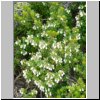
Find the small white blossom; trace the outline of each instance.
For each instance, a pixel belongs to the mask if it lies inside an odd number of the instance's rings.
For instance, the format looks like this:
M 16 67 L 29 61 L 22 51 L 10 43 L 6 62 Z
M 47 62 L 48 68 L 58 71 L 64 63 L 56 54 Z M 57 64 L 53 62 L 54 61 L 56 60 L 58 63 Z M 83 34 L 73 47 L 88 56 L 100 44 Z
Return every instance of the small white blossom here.
M 38 59 L 42 58 L 42 56 L 40 52 L 37 52 L 36 55 L 37 60 Z
M 33 39 L 31 42 L 31 45 L 35 46 L 33 47 L 37 46 L 37 44 Z
M 80 22 L 78 21 L 76 21 L 76 26 L 79 27 L 80 27 Z
M 26 48 L 26 44 L 22 44 L 24 45 L 20 45 L 20 49 L 21 48 L 25 49 Z
M 77 41 L 78 40 L 80 39 L 80 35 L 79 33 L 76 37 Z
M 77 16 L 75 18 L 77 22 L 79 19 L 79 17 Z
M 59 83 L 60 80 L 57 78 L 55 80 L 56 83 Z
M 35 30 L 38 28 L 35 26 L 31 27 Z
M 55 84 L 50 80 L 48 81 L 47 82 L 48 87 L 51 87 Z
M 23 89 L 22 87 L 19 91 L 19 92 L 22 96 L 24 94 Z
M 57 48 L 58 49 L 62 50 L 62 47 L 61 42 L 56 42 L 58 43 L 54 42 L 52 45 L 52 48 L 55 49 Z
M 23 70 L 23 76 L 26 80 L 27 76 L 27 69 L 25 70 Z
M 40 86 L 40 90 L 44 92 L 44 87 L 42 86 Z
M 68 48 L 68 46 L 65 46 L 64 50 L 65 52 Z
M 16 41 L 15 44 L 18 45 L 18 41 Z
M 70 63 L 71 63 L 70 59 L 69 62 Z
M 71 58 L 72 54 L 72 53 L 70 53 L 69 55 Z
M 25 20 L 22 20 L 21 23 L 25 23 Z
M 29 82 L 32 80 L 28 79 L 26 81 L 27 83 L 31 83 Z
M 61 21 L 65 20 L 61 17 L 61 19 L 60 17 Z
M 79 13 L 79 14 L 82 18 L 85 14 L 84 12 L 80 10 Z
M 45 6 L 47 4 L 44 2 L 41 3 Z
M 51 16 L 48 20 L 52 20 Z
M 40 17 L 38 13 L 37 12 L 36 16 L 38 19 Z
M 28 61 L 27 65 L 30 66 L 30 63 Z
M 62 76 L 65 74 L 63 70 L 59 70 L 58 73 L 61 77 Z
M 72 40 L 72 38 L 73 37 L 69 36 L 69 40 Z
M 70 12 L 71 11 L 67 9 L 67 13 L 69 14 Z
M 64 37 L 66 37 L 66 33 L 64 33 Z
M 66 61 L 68 60 L 64 59 L 64 63 L 68 62 Z
M 84 91 L 83 87 L 81 90 L 82 91 Z
M 68 54 L 66 52 L 64 56 L 66 58 Z
M 23 61 L 22 59 L 20 62 L 22 66 L 24 62 Z
M 46 41 L 40 41 L 39 46 L 40 49 L 47 49 L 47 43 L 44 42 Z
M 27 55 L 27 51 L 26 50 L 23 54 L 24 56 Z
M 76 52 L 78 52 L 80 50 L 77 48 L 75 48 Z
M 76 68 L 74 66 L 73 70 L 76 71 Z

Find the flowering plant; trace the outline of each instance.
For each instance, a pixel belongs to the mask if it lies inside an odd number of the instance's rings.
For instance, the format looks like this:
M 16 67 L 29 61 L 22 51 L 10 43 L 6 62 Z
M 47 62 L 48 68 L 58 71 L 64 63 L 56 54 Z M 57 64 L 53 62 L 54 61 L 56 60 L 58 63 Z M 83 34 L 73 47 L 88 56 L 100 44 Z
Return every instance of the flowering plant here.
M 19 69 L 18 66 L 20 66 L 20 69 L 22 73 L 23 77 L 26 81 L 26 84 L 28 84 L 29 88 L 23 87 L 19 90 L 21 95 L 21 97 L 32 97 L 30 98 L 37 97 L 40 93 L 40 97 L 48 97 L 46 98 L 59 97 L 78 98 L 82 97 L 85 98 L 86 94 L 85 83 L 86 79 L 85 75 L 86 67 L 85 59 L 86 54 L 84 49 L 85 47 L 85 35 L 86 31 L 85 30 L 86 26 L 85 19 L 86 21 L 85 4 L 84 2 L 80 3 L 73 3 L 71 7 L 67 8 L 65 8 L 58 2 L 41 2 L 41 6 L 48 7 L 49 4 L 49 11 L 45 13 L 49 13 L 44 20 L 42 14 L 38 13 L 35 8 L 33 9 L 32 7 L 33 3 L 21 2 L 16 2 L 14 6 L 15 10 L 14 8 L 15 37 L 15 41 L 14 45 L 15 51 L 15 72 Z M 73 12 L 75 9 L 78 10 L 75 16 L 73 18 Z M 75 25 L 73 27 L 73 23 L 72 19 L 76 21 Z

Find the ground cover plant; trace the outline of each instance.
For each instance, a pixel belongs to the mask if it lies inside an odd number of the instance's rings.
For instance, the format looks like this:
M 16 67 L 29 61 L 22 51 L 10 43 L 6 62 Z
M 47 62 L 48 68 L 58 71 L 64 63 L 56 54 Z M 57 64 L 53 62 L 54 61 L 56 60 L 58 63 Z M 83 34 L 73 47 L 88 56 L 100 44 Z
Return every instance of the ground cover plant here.
M 71 3 L 65 2 L 14 2 L 14 97 L 27 98 L 85 98 L 86 96 L 86 2 L 69 2 Z

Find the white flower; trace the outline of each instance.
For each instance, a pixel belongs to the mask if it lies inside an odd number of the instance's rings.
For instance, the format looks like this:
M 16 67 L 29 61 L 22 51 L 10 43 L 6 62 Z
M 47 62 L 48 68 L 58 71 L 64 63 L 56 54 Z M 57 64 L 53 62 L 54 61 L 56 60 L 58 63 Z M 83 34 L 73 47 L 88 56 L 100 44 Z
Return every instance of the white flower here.
M 58 61 L 61 65 L 62 61 L 62 58 L 58 58 Z
M 85 14 L 86 13 L 80 10 L 79 13 L 79 14 L 82 18 Z
M 68 62 L 66 61 L 68 60 L 64 59 L 64 63 Z
M 37 12 L 36 16 L 38 19 L 40 17 L 38 13 Z
M 78 40 L 80 39 L 80 35 L 79 33 L 76 37 L 77 41 Z
M 70 59 L 69 62 L 70 63 L 71 63 Z
M 23 54 L 22 50 L 21 53 L 22 54 Z
M 28 35 L 27 39 L 29 40 L 33 39 L 33 35 Z
M 31 67 L 31 70 L 35 76 L 36 74 L 37 78 L 40 74 L 41 73 L 37 71 L 39 70 L 34 69 L 36 68 Z
M 38 67 L 42 68 L 44 66 L 42 64 Z
M 71 52 L 72 52 L 71 48 L 70 51 Z
M 22 66 L 24 63 L 24 61 L 22 60 L 20 62 Z
M 65 46 L 64 51 L 66 51 L 68 47 L 69 46 Z
M 58 49 L 62 49 L 62 47 L 61 42 L 57 42 L 57 47 Z
M 32 67 L 31 69 L 35 76 L 37 74 L 37 70 Z
M 22 87 L 19 91 L 21 95 L 22 94 L 23 95 L 24 94 L 23 89 Z
M 41 3 L 45 6 L 47 4 L 44 2 Z
M 42 49 L 47 49 L 47 43 L 44 42 L 46 41 L 40 41 L 39 44 L 39 48 Z
M 74 66 L 73 70 L 76 71 L 76 68 Z
M 80 22 L 78 21 L 76 21 L 76 26 L 79 27 L 80 27 Z
M 37 90 L 32 90 L 31 93 L 32 95 L 37 94 Z
M 28 61 L 27 65 L 30 66 L 30 63 Z
M 48 84 L 48 87 L 52 87 L 52 85 L 50 84 Z
M 32 80 L 29 79 L 27 79 L 26 82 L 28 83 Z
M 48 20 L 52 20 L 51 16 Z
M 34 82 L 36 86 L 37 85 L 38 87 L 38 81 L 35 80 Z
M 22 20 L 21 23 L 25 23 L 25 20 Z
M 25 70 L 23 70 L 23 76 L 26 80 L 27 76 L 27 69 Z
M 62 50 L 62 47 L 61 42 L 57 42 L 56 44 L 55 40 L 53 44 L 52 43 L 52 48 L 55 49 L 57 48 L 58 49 Z
M 56 83 L 59 83 L 59 79 L 57 77 L 55 80 Z
M 76 21 L 79 20 L 79 17 L 77 16 L 75 17 Z
M 40 90 L 44 92 L 44 87 L 42 86 L 40 86 Z
M 44 30 L 41 34 L 41 38 L 42 37 L 46 36 L 46 34 Z
M 61 17 L 61 19 L 60 17 L 61 21 L 65 20 Z
M 23 54 L 24 56 L 27 55 L 27 51 L 26 50 Z
M 48 87 L 52 87 L 54 84 L 52 80 L 48 80 L 47 83 Z
M 16 41 L 15 44 L 18 45 L 18 41 Z
M 68 14 L 70 13 L 70 10 L 66 9 Z
M 31 45 L 35 46 L 33 47 L 37 46 L 37 44 L 33 39 L 31 42 Z
M 65 36 L 63 37 L 66 37 L 66 33 L 62 34 Z
M 58 33 L 62 34 L 63 33 L 63 29 L 59 29 L 58 32 Z
M 35 26 L 31 27 L 35 30 L 38 28 Z
M 49 94 L 50 97 L 52 95 L 50 91 Z
M 46 25 L 42 25 L 42 29 L 46 30 L 47 28 L 47 26 Z
M 72 40 L 72 38 L 73 37 L 69 36 L 69 40 Z
M 37 52 L 36 55 L 37 60 L 38 59 L 42 58 L 42 56 L 40 52 Z
M 66 52 L 64 56 L 66 58 L 68 54 Z
M 24 45 L 20 45 L 20 49 L 21 48 L 25 49 L 26 48 L 26 44 L 22 44 Z
M 71 58 L 72 54 L 72 53 L 70 53 L 69 55 Z
M 83 87 L 81 90 L 82 91 L 84 91 Z
M 40 74 L 40 72 L 37 72 L 36 76 L 38 77 Z
M 78 52 L 80 50 L 77 48 L 75 48 L 76 52 Z
M 62 76 L 65 74 L 63 70 L 59 70 L 58 73 L 61 77 Z

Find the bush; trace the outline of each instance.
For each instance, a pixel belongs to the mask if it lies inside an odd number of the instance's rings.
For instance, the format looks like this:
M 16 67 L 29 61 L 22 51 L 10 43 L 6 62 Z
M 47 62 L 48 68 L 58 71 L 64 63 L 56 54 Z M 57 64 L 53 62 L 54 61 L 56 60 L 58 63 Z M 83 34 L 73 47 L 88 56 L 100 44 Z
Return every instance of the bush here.
M 64 8 L 62 4 L 62 2 L 29 2 L 16 2 L 14 5 L 14 35 L 15 39 L 14 44 L 14 72 L 16 76 L 20 73 L 22 72 L 24 78 L 28 87 L 23 87 L 19 90 L 22 98 L 23 97 L 32 98 L 36 97 L 59 98 L 85 98 L 86 96 L 86 11 L 85 2 L 72 2 L 68 8 Z

